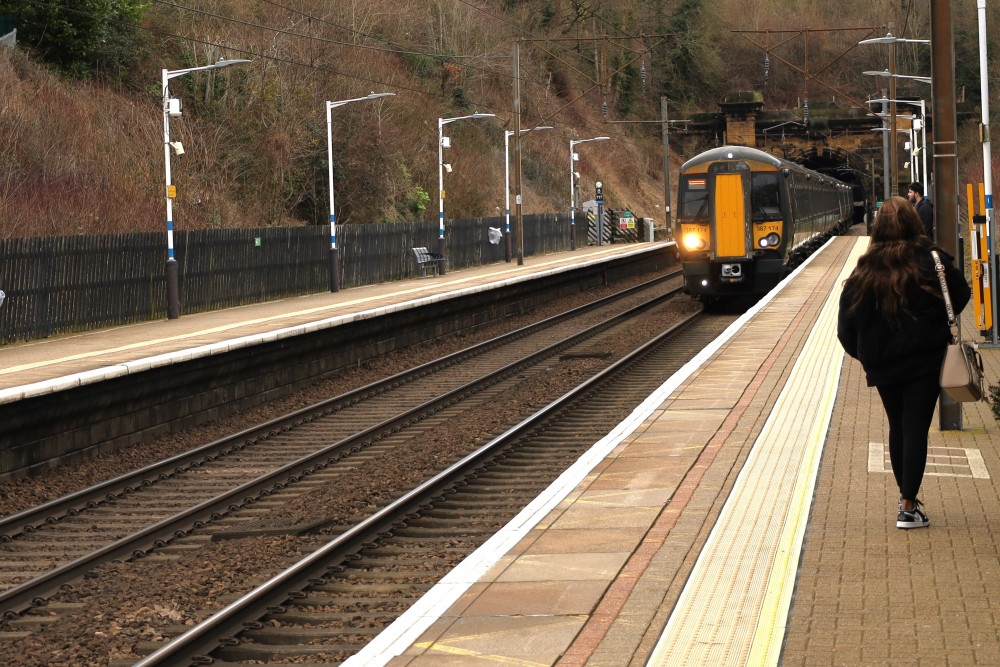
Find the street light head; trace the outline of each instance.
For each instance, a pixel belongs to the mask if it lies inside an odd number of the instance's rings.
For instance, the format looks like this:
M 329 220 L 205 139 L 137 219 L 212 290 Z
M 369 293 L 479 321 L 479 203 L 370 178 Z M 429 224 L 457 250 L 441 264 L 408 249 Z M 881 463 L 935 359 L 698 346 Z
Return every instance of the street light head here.
M 387 97 L 395 96 L 395 93 L 377 93 L 371 92 L 364 100 L 370 100 Z
M 228 60 L 224 57 L 220 57 L 216 64 L 212 67 L 219 68 L 237 64 L 248 63 L 251 61 L 247 59 L 236 59 Z

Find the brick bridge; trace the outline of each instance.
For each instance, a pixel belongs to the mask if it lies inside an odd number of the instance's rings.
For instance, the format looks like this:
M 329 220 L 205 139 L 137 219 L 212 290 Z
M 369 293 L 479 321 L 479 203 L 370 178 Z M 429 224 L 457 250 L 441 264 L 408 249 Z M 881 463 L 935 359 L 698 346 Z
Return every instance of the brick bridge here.
M 712 147 L 728 144 L 750 146 L 799 163 L 807 167 L 830 175 L 853 186 L 856 201 L 866 201 L 865 209 L 871 210 L 875 201 L 883 199 L 883 132 L 874 131 L 882 127 L 882 120 L 867 113 L 867 109 L 838 106 L 834 103 L 810 102 L 805 123 L 803 109 L 764 110 L 763 96 L 757 92 L 740 92 L 727 95 L 720 104 L 720 112 L 695 114 L 685 123 L 675 122 L 671 128 L 672 152 L 691 156 Z M 909 139 L 910 119 L 897 118 L 897 135 L 897 182 L 903 196 L 910 180 L 910 168 L 904 166 L 911 157 L 904 145 Z M 919 100 L 911 104 L 897 103 L 897 116 L 920 114 Z M 929 152 L 931 148 L 931 119 L 928 117 L 927 140 Z M 960 111 L 960 119 L 973 113 Z M 929 153 L 927 163 L 929 170 L 933 162 Z

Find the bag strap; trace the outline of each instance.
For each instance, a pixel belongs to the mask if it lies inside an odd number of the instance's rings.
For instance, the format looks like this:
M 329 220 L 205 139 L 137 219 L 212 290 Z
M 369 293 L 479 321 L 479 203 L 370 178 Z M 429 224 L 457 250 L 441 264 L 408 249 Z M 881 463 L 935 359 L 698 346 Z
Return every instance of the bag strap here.
M 948 288 L 945 275 L 945 268 L 936 250 L 930 250 L 931 254 L 934 260 L 936 272 L 938 276 L 948 316 L 948 325 L 952 332 L 953 342 L 956 345 L 959 341 L 957 323 Z

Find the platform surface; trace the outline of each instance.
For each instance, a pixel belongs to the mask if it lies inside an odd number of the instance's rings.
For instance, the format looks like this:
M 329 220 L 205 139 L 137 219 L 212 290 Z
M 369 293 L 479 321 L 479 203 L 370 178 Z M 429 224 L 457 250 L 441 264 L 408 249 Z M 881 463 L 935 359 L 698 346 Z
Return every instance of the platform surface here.
M 570 251 L 527 257 L 520 266 L 516 260 L 454 271 L 441 276 L 422 278 L 344 289 L 336 293 L 327 292 L 183 316 L 174 320 L 165 319 L 4 346 L 0 346 L 0 404 L 23 398 L 26 392 L 48 392 L 80 382 L 95 382 L 150 365 L 168 363 L 172 360 L 213 353 L 228 346 L 249 344 L 277 335 L 293 335 L 307 327 L 328 326 L 357 317 L 376 316 L 380 313 L 502 285 L 546 273 L 569 270 L 578 265 L 606 261 L 617 256 L 646 252 L 668 244 L 661 242 L 585 247 Z
M 866 386 L 860 364 L 845 356 L 834 335 L 840 286 L 867 245 L 867 238 L 834 238 L 783 286 L 666 383 L 520 515 L 440 583 L 347 665 L 799 665 L 1000 665 L 1000 429 L 987 403 L 963 404 L 963 431 L 931 430 L 928 469 L 920 492 L 931 521 L 930 528 L 906 531 L 895 528 L 897 496 L 885 449 L 887 426 L 876 391 Z M 989 380 L 1000 383 L 1000 351 L 982 350 Z

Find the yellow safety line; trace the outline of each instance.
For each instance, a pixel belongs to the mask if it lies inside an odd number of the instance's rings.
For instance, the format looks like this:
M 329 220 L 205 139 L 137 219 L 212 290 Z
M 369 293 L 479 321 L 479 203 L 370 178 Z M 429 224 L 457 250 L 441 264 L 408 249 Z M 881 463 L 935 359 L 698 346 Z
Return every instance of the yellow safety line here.
M 333 309 L 337 309 L 386 298 L 385 295 L 360 298 L 349 301 L 326 305 L 283 314 L 260 318 L 229 324 L 194 332 L 138 342 L 118 347 L 71 355 L 64 357 L 0 369 L 0 375 L 14 373 L 66 362 L 89 358 L 181 340 L 192 338 L 281 319 L 286 319 Z M 442 284 L 447 286 L 456 285 L 478 279 L 479 275 L 452 280 Z M 428 289 L 424 285 L 412 289 L 395 292 L 394 295 L 405 295 Z M 527 268 L 533 269 L 561 263 L 566 260 L 554 260 L 533 265 Z M 519 267 L 498 272 L 492 275 L 497 276 L 510 273 L 523 272 L 526 267 Z M 613 252 L 618 249 L 611 249 L 586 255 L 589 258 Z M 441 286 L 439 282 L 434 285 Z
M 867 236 L 855 246 L 835 284 L 812 335 L 820 334 L 815 353 L 818 362 L 824 350 L 835 350 L 834 358 L 825 372 L 821 402 L 816 413 L 824 417 L 814 421 L 808 436 L 803 464 L 800 468 L 792 498 L 790 510 L 778 542 L 778 556 L 773 567 L 761 608 L 760 617 L 752 643 L 748 661 L 750 665 L 776 665 L 779 661 L 806 527 L 820 461 L 836 396 L 843 359 L 836 336 L 837 317 L 843 282 L 853 270 L 859 257 L 867 247 Z
M 684 665 L 688 664 L 743 665 L 777 664 L 820 457 L 833 404 L 843 357 L 835 338 L 837 312 L 842 280 L 849 274 L 868 239 L 858 240 L 741 472 L 649 660 L 648 665 Z

